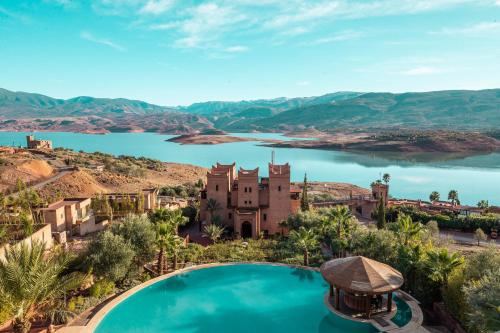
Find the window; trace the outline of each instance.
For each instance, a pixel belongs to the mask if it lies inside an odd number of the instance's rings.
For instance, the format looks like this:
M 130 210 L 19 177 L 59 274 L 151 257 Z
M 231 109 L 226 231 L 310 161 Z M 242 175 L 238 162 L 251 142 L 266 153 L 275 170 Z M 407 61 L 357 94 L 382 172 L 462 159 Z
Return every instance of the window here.
M 245 187 L 244 190 L 245 194 L 247 191 L 247 187 Z
M 244 204 L 247 204 L 247 201 L 244 201 Z
M 252 188 L 250 186 L 249 188 L 249 192 L 251 193 L 252 192 Z
M 281 185 L 278 186 L 278 191 L 281 191 Z
M 263 214 L 263 220 L 266 221 L 267 219 L 267 214 Z
M 228 214 L 228 218 L 231 219 L 232 219 L 232 214 L 230 211 Z
M 216 185 L 215 190 L 218 191 L 219 189 L 219 185 Z
M 252 203 L 251 199 L 249 202 L 250 206 Z

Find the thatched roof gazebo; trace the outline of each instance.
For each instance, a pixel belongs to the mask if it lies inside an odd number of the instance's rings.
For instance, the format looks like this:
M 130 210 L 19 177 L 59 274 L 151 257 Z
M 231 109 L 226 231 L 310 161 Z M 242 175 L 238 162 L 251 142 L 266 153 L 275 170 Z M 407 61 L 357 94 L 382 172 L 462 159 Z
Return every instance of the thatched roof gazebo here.
M 346 306 L 353 310 L 366 313 L 367 318 L 371 315 L 372 302 L 375 298 L 381 300 L 383 294 L 387 294 L 387 311 L 392 312 L 392 293 L 400 288 L 404 281 L 401 273 L 388 265 L 376 261 L 362 256 L 355 256 L 353 257 L 341 258 L 328 261 L 321 266 L 321 273 L 323 277 L 330 285 L 330 297 L 335 296 L 335 308 L 340 311 L 340 295 L 342 290 L 343 301 Z

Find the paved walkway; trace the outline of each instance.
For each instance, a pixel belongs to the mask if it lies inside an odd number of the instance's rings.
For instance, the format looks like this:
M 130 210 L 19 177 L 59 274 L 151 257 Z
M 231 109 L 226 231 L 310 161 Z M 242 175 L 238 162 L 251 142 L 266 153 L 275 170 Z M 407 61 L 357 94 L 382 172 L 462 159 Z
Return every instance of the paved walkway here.
M 474 233 L 470 233 L 457 231 L 445 230 L 441 230 L 440 232 L 440 236 L 441 238 L 452 237 L 454 241 L 461 243 L 467 243 L 475 245 L 477 245 L 477 240 L 474 239 Z M 490 244 L 492 243 L 498 246 L 500 246 L 500 239 L 496 239 L 496 240 L 487 238 L 489 239 L 486 241 L 481 241 L 480 243 L 484 245 Z

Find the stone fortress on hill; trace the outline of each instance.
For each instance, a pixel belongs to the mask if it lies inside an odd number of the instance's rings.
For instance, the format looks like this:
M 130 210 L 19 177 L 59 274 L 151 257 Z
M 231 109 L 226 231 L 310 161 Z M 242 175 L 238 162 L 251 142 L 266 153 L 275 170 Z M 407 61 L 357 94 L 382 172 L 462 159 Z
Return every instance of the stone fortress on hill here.
M 285 220 L 288 216 L 297 212 L 300 207 L 300 198 L 301 188 L 291 183 L 290 178 L 290 164 L 268 164 L 269 177 L 259 177 L 259 168 L 248 170 L 241 168 L 236 172 L 235 163 L 227 165 L 216 163 L 207 174 L 207 180 L 205 188 L 201 191 L 200 214 L 200 220 L 209 223 L 216 222 L 233 229 L 235 234 L 245 238 L 257 238 L 262 232 L 263 236 L 286 232 L 280 225 L 281 221 Z M 388 186 L 375 182 L 372 186 L 372 194 L 367 196 L 352 196 L 328 203 L 328 206 L 335 205 L 348 205 L 352 212 L 364 217 L 371 217 L 381 197 L 387 202 L 388 196 Z M 324 206 L 323 202 L 317 206 Z

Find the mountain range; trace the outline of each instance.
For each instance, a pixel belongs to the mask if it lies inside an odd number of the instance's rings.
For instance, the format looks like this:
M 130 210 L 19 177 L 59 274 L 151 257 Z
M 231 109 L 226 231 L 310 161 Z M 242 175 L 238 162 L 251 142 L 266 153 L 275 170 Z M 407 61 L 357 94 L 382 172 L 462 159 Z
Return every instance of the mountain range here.
M 338 92 L 315 97 L 282 98 L 232 102 L 213 102 L 197 103 L 187 106 L 160 106 L 136 100 L 83 97 L 59 99 L 37 94 L 0 89 L 0 130 L 49 130 L 95 132 L 124 131 L 146 131 L 166 133 L 191 133 L 216 129 L 231 132 L 241 132 L 260 131 L 265 132 L 288 131 L 294 132 L 313 131 L 330 132 L 351 130 L 385 130 L 391 128 L 426 130 L 496 131 L 500 126 L 500 89 L 478 90 L 457 90 L 398 94 L 384 93 Z

